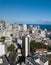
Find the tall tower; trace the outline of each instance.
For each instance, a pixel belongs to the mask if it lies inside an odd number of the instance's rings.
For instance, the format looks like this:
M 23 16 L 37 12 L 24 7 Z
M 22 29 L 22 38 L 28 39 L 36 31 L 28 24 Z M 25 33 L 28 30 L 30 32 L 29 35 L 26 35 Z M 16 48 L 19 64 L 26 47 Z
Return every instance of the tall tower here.
M 27 36 L 23 36 L 22 39 L 22 43 L 23 51 L 23 55 L 26 57 L 30 55 L 30 36 L 28 34 Z
M 25 37 L 25 57 L 29 56 L 28 55 L 28 37 Z
M 23 32 L 26 31 L 27 31 L 27 25 L 25 24 L 22 25 Z

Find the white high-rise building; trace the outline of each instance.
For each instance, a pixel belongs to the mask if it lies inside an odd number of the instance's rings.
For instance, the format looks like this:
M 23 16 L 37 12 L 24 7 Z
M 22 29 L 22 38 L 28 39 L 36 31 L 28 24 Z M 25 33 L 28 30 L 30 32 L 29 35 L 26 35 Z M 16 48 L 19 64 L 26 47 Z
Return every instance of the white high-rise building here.
M 20 24 L 18 27 L 18 31 L 22 31 L 22 26 Z
M 6 51 L 4 43 L 3 45 L 1 41 L 0 43 L 0 57 L 6 54 Z
M 25 40 L 25 57 L 29 56 L 28 55 L 28 37 L 26 37 Z
M 5 21 L 1 20 L 0 23 L 0 31 L 3 31 L 5 27 Z
M 30 36 L 28 34 L 27 36 L 23 36 L 23 37 L 22 41 L 23 39 L 22 43 L 24 44 L 22 44 L 24 55 L 26 57 L 30 55 Z
M 24 23 L 22 27 L 23 31 L 27 31 L 27 25 L 25 24 Z
M 6 30 L 11 31 L 12 29 L 12 24 L 8 24 L 7 22 L 6 26 Z
M 46 35 L 46 32 L 45 31 L 41 31 L 41 32 L 40 36 L 43 37 L 47 36 Z

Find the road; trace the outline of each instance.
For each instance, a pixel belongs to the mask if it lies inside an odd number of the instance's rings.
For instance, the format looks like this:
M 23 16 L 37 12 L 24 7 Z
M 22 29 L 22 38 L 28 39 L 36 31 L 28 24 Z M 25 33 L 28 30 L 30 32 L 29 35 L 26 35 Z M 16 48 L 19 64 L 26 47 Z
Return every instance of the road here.
M 8 65 L 8 62 L 5 56 L 3 56 L 3 63 L 1 64 L 0 65 Z

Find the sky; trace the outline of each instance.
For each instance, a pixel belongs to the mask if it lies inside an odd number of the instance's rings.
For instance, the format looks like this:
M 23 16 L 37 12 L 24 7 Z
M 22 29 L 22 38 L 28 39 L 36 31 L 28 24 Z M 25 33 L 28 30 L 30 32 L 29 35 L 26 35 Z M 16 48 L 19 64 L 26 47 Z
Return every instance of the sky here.
M 2 19 L 6 21 L 6 22 L 13 23 L 15 22 L 20 23 L 33 24 L 51 24 L 51 0 L 0 0 L 0 21 Z

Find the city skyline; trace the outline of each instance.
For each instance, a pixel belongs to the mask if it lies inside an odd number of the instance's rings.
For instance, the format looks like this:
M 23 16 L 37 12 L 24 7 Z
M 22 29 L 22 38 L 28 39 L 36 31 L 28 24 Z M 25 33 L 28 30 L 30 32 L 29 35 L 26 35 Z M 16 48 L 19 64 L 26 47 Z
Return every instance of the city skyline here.
M 24 23 L 29 24 L 27 23 L 32 24 L 51 24 L 51 1 L 49 0 L 0 0 L 0 21 L 2 19 L 6 21 L 7 22 L 12 23 L 16 22 L 20 24 L 20 23 Z

